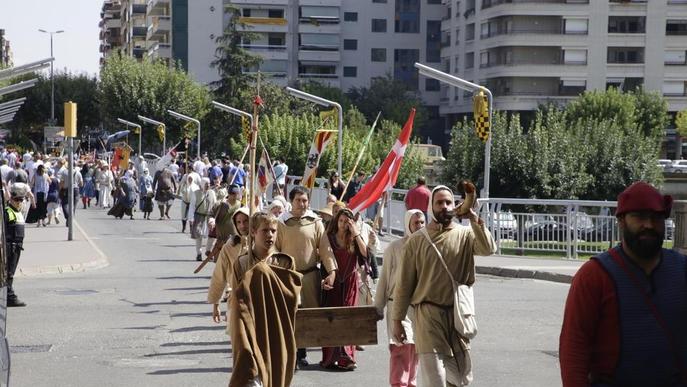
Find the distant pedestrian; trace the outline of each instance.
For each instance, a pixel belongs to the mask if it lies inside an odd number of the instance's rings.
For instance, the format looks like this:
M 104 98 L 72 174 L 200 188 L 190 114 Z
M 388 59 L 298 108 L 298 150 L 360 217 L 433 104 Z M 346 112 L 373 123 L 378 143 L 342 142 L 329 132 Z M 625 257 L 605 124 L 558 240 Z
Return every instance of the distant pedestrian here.
M 83 208 L 85 209 L 91 206 L 91 200 L 96 197 L 95 186 L 95 169 L 89 165 L 85 164 L 82 170 L 82 176 L 84 181 L 84 185 L 81 191 Z
M 285 195 L 284 189 L 285 187 L 287 174 L 289 169 L 283 157 L 278 157 L 276 163 L 273 168 L 275 176 L 276 182 L 275 187 L 278 188 L 274 190 L 273 195 Z
M 6 263 L 7 285 L 7 307 L 22 307 L 27 305 L 20 300 L 14 292 L 13 281 L 23 247 L 23 243 L 25 232 L 25 218 L 21 211 L 22 205 L 26 198 L 28 191 L 28 186 L 24 183 L 14 183 L 9 187 L 10 195 L 8 203 L 4 209 L 5 252 L 7 261 Z
M 118 179 L 115 191 L 115 203 L 108 213 L 108 215 L 112 215 L 116 218 L 122 219 L 124 215 L 128 215 L 132 221 L 133 219 L 133 209 L 135 205 L 136 197 L 136 184 L 134 179 L 125 175 Z
M 365 172 L 359 171 L 356 175 L 355 179 L 349 183 L 343 198 L 343 202 L 347 203 L 359 192 L 363 185 L 363 181 L 365 180 Z
M 149 169 L 145 168 L 139 178 L 139 195 L 140 199 L 139 208 L 143 214 L 145 219 L 149 220 L 151 214 L 153 210 L 153 199 L 154 195 L 153 184 L 153 179 L 150 175 Z
M 616 215 L 621 237 L 620 244 L 584 263 L 573 279 L 566 302 L 559 348 L 563 387 L 592 386 L 687 386 L 687 257 L 673 250 L 662 248 L 665 236 L 665 221 L 671 212 L 672 197 L 662 195 L 655 187 L 643 182 L 635 182 L 618 195 Z
M 425 176 L 420 176 L 417 180 L 417 185 L 408 191 L 404 199 L 406 210 L 411 210 L 413 209 L 423 211 L 423 212 L 427 218 L 427 214 L 426 212 L 429 205 L 431 192 L 426 185 Z
M 182 233 L 186 233 L 186 228 L 189 210 L 191 192 L 200 187 L 200 176 L 196 173 L 192 171 L 189 173 L 183 175 L 177 190 L 177 195 L 182 201 L 180 208 L 181 208 L 181 213 Z
M 59 183 L 58 179 L 53 176 L 53 171 L 49 168 L 47 174 L 50 180 L 49 185 L 48 192 L 46 200 L 47 218 L 47 224 L 51 224 L 53 218 L 56 224 L 60 224 L 59 217 L 60 212 L 59 189 Z
M 82 176 L 78 168 L 73 169 L 71 188 L 69 185 L 69 174 L 68 169 L 63 167 L 60 171 L 58 176 L 60 183 L 60 200 L 62 207 L 62 211 L 66 220 L 66 224 L 68 227 L 70 215 L 76 213 L 76 203 L 78 203 L 80 189 L 83 185 L 83 181 Z M 73 193 L 73 201 L 70 207 L 69 198 L 69 190 L 71 189 Z M 71 207 L 72 212 L 69 211 Z
M 344 192 L 345 187 L 345 183 L 340 179 L 338 172 L 334 171 L 331 174 L 328 181 L 329 187 L 329 194 L 334 196 L 334 201 L 341 200 Z
M 406 335 L 406 342 L 397 342 L 392 335 L 392 325 L 391 310 L 393 306 L 393 295 L 396 284 L 396 280 L 405 245 L 412 234 L 424 227 L 425 219 L 422 211 L 416 210 L 410 210 L 405 213 L 404 225 L 406 230 L 403 238 L 395 240 L 389 244 L 384 253 L 383 267 L 376 291 L 374 303 L 381 318 L 386 308 L 387 331 L 389 338 L 390 364 L 390 374 L 389 378 L 391 386 L 417 386 L 416 382 L 418 362 L 413 336 L 414 329 L 413 324 L 414 316 L 413 307 L 408 308 L 408 313 L 402 322 Z
M 35 208 L 29 212 L 30 217 L 34 217 L 37 223 L 37 227 L 41 225 L 46 226 L 47 210 L 47 200 L 50 183 L 50 179 L 47 174 L 43 165 L 38 165 L 31 184 L 33 193 L 34 193 L 36 204 Z
M 160 214 L 160 221 L 165 218 L 170 219 L 169 212 L 174 200 L 177 189 L 177 184 L 170 169 L 166 167 L 161 170 L 157 171 L 153 180 L 153 187 L 155 191 L 155 199 L 157 203 Z
M 202 249 L 203 239 L 208 238 L 208 222 L 211 215 L 211 211 L 215 203 L 216 199 L 214 191 L 210 189 L 210 182 L 208 178 L 202 178 L 200 188 L 192 192 L 190 196 L 190 200 L 188 220 L 191 222 L 191 238 L 195 240 L 196 252 L 196 261 L 202 261 Z M 209 255 L 212 248 L 212 243 L 207 243 L 206 248 L 207 255 Z
M 111 195 L 114 188 L 114 176 L 112 172 L 105 163 L 100 168 L 100 172 L 97 177 L 96 184 L 97 182 L 97 189 L 99 192 L 99 199 L 98 201 L 101 208 L 109 208 L 111 204 Z

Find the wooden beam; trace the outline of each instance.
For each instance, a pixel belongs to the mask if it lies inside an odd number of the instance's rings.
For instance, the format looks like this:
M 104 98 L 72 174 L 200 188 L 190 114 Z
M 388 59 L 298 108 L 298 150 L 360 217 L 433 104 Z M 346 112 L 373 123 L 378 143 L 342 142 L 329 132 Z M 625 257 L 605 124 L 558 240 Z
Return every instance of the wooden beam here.
M 298 348 L 329 347 L 348 345 L 372 345 L 377 344 L 377 324 L 378 318 L 375 306 L 361 306 L 356 307 L 305 308 L 297 310 L 295 334 Z

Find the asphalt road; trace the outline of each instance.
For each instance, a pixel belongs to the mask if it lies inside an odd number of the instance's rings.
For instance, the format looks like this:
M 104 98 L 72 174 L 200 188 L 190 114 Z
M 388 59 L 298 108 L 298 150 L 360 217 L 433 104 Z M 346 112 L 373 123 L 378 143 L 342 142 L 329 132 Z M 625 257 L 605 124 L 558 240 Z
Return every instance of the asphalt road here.
M 99 210 L 79 210 L 78 222 L 110 260 L 109 267 L 88 272 L 16 279 L 15 286 L 19 294 L 30 306 L 8 310 L 8 335 L 12 352 L 11 386 L 226 386 L 231 370 L 230 345 L 222 327 L 211 322 L 211 307 L 204 302 L 212 266 L 195 276 L 192 272 L 196 265 L 192 240 L 179 232 L 180 221 L 115 220 Z M 476 386 L 559 386 L 560 382 L 557 358 L 558 337 L 567 285 L 537 281 L 479 276 L 476 293 L 480 333 L 472 344 Z M 351 372 L 327 372 L 314 365 L 297 373 L 292 386 L 387 386 L 388 354 L 385 324 L 379 323 L 379 345 L 366 347 L 365 351 L 358 353 L 358 370 Z M 315 363 L 321 359 L 320 350 L 310 351 L 309 359 Z

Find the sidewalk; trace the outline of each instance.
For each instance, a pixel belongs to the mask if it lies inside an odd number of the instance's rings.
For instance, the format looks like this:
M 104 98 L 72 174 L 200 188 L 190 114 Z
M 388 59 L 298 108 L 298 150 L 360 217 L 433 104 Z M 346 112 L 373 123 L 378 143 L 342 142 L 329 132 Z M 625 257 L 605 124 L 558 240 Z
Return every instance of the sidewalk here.
M 514 278 L 524 278 L 535 279 L 553 282 L 566 283 L 571 283 L 573 277 L 581 265 L 587 261 L 549 258 L 528 258 L 524 257 L 491 255 L 493 256 L 475 256 L 476 273 L 480 274 Z M 381 262 L 382 253 L 388 244 L 399 237 L 387 235 L 379 238 L 380 243 L 378 251 L 378 260 Z
M 58 225 L 54 224 L 38 228 L 33 224 L 26 224 L 26 233 L 23 246 L 24 250 L 21 255 L 16 276 L 34 276 L 44 274 L 59 274 L 69 272 L 80 272 L 104 267 L 109 264 L 107 258 L 102 252 L 87 236 L 79 226 L 78 222 L 74 222 L 73 235 L 73 241 L 67 241 L 68 229 L 63 222 Z

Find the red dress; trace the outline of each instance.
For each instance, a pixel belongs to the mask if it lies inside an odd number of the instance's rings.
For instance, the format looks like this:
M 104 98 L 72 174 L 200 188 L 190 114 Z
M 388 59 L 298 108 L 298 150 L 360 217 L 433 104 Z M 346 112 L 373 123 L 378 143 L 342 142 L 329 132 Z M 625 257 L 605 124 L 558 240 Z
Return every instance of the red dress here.
M 356 246 L 355 252 L 351 252 L 345 248 L 338 246 L 334 235 L 329 235 L 329 240 L 337 262 L 337 273 L 333 289 L 327 291 L 323 291 L 323 307 L 334 307 L 357 306 L 359 291 L 359 274 L 357 270 L 359 262 L 363 265 L 366 258 L 359 253 Z M 337 367 L 346 368 L 355 363 L 355 345 L 349 345 L 341 347 L 322 347 L 323 359 L 320 363 L 321 366 L 326 368 Z

